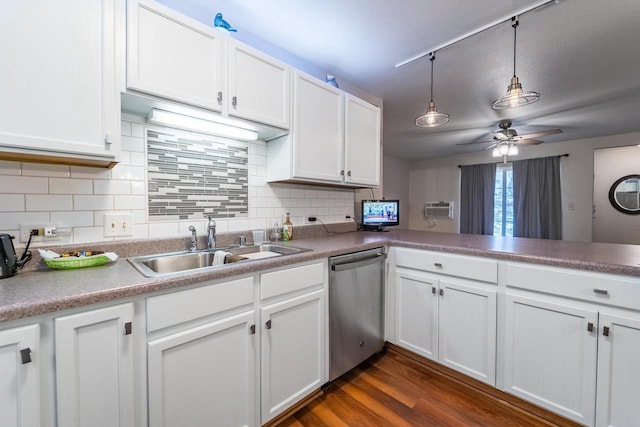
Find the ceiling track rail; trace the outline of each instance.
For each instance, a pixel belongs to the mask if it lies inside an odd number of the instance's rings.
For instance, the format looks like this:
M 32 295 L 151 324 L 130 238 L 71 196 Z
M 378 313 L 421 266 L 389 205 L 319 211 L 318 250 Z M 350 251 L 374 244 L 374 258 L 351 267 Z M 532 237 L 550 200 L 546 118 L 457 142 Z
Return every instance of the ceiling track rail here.
M 519 16 L 547 5 L 550 3 L 558 4 L 560 0 L 541 0 L 527 7 L 501 18 L 491 22 L 481 27 L 474 30 L 428 50 L 422 52 L 400 62 L 394 65 L 396 69 L 429 55 L 434 52 L 440 51 L 453 45 L 485 31 L 495 27 L 505 22 L 510 21 L 515 17 Z

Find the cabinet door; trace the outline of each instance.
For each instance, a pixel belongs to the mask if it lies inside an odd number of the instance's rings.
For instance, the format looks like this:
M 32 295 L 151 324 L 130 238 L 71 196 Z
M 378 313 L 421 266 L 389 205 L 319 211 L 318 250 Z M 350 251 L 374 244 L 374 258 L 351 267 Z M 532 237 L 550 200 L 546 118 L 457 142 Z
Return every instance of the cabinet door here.
M 397 271 L 396 279 L 396 344 L 432 360 L 437 360 L 438 356 L 438 300 L 437 296 L 438 286 L 437 279 L 421 273 Z
M 229 115 L 243 118 L 282 128 L 288 129 L 290 122 L 290 70 L 289 66 L 234 40 L 229 40 L 228 87 Z
M 0 331 L 0 389 L 0 425 L 5 426 L 27 427 L 40 425 L 39 386 L 38 352 L 39 332 L 39 325 L 28 326 Z M 21 352 L 25 353 L 23 358 Z
M 496 327 L 497 315 L 496 306 L 497 296 L 496 291 L 458 282 L 441 279 L 439 291 L 440 295 L 439 308 L 439 359 L 440 363 L 486 383 L 495 386 L 496 344 Z
M 293 140 L 293 172 L 294 178 L 312 179 L 333 182 L 343 182 L 344 169 L 343 164 L 343 104 L 342 93 L 338 90 L 324 82 L 296 71 L 294 75 L 293 108 L 293 117 L 294 121 L 291 136 Z
M 263 424 L 318 388 L 326 381 L 325 359 L 327 351 L 325 337 L 325 290 L 319 290 L 304 295 L 266 306 L 261 309 L 262 337 L 261 360 L 262 420 Z
M 504 358 L 504 386 L 506 391 L 585 425 L 593 425 L 595 408 L 596 364 L 597 342 L 597 312 L 583 307 L 506 294 Z
M 217 111 L 222 111 L 223 83 L 223 68 L 222 63 L 224 42 L 222 33 L 184 16 L 179 15 L 174 11 L 160 4 L 147 0 L 129 1 L 128 14 L 127 43 L 127 88 Z
M 376 186 L 380 184 L 380 112 L 379 108 L 351 95 L 345 94 L 345 168 L 346 174 L 344 182 L 358 184 Z
M 148 349 L 149 419 L 151 427 L 169 427 L 182 425 L 197 426 L 257 426 L 255 401 L 256 397 L 255 382 L 255 339 L 254 310 L 213 322 L 149 342 Z
M 0 158 L 6 158 L 8 152 L 26 153 L 25 159 L 55 156 L 67 163 L 83 163 L 101 165 L 111 165 L 119 159 L 121 67 L 119 56 L 124 46 L 124 0 L 104 0 L 100 1 L 70 0 L 62 2 L 4 0 L 1 7 L 3 18 L 0 27 L 0 43 L 3 59 L 0 87 L 2 98 L 0 105 Z
M 58 426 L 134 426 L 133 369 L 133 344 L 131 330 L 126 324 L 133 319 L 133 304 L 129 303 L 62 317 L 55 319 L 56 383 Z
M 601 313 L 599 323 L 598 354 L 598 376 L 597 381 L 598 387 L 596 409 L 596 426 L 636 426 L 640 417 L 640 356 L 640 318 L 633 319 Z

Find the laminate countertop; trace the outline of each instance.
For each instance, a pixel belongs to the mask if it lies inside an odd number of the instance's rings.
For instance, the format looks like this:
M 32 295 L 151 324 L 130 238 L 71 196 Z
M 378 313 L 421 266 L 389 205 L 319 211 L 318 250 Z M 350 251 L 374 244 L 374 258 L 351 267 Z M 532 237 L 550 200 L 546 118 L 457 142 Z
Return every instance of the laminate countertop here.
M 125 259 L 129 256 L 154 253 L 160 246 L 154 241 L 112 243 L 103 250 L 113 250 L 121 256 L 117 261 L 98 267 L 73 270 L 50 270 L 41 262 L 37 269 L 19 272 L 16 276 L 0 280 L 0 321 L 8 321 L 103 302 L 182 287 L 200 282 L 216 280 L 234 276 L 250 274 L 273 268 L 383 246 L 398 246 L 546 265 L 613 274 L 637 277 L 640 286 L 640 246 L 597 243 L 589 243 L 429 232 L 396 229 L 386 232 L 372 232 L 354 231 L 304 238 L 281 243 L 311 250 L 296 254 L 226 265 L 204 271 L 183 273 L 157 278 L 146 278 Z M 136 253 L 130 248 L 137 245 Z

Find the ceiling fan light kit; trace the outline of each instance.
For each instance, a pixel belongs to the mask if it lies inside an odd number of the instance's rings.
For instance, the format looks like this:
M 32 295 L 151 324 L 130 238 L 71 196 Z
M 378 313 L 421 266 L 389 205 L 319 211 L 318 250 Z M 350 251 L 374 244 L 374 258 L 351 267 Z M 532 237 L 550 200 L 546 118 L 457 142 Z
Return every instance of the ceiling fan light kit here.
M 524 91 L 520 82 L 516 74 L 516 35 L 519 22 L 518 18 L 515 15 L 512 19 L 512 26 L 514 30 L 513 66 L 514 70 L 513 76 L 507 89 L 507 93 L 502 97 L 492 103 L 492 108 L 496 110 L 500 110 L 519 107 L 533 103 L 538 101 L 540 97 L 540 93 L 533 91 Z
M 429 104 L 425 114 L 415 119 L 416 126 L 421 127 L 436 127 L 444 125 L 448 122 L 450 117 L 449 114 L 438 112 L 437 108 L 433 99 L 433 63 L 435 59 L 435 52 L 430 53 L 431 71 L 431 96 Z

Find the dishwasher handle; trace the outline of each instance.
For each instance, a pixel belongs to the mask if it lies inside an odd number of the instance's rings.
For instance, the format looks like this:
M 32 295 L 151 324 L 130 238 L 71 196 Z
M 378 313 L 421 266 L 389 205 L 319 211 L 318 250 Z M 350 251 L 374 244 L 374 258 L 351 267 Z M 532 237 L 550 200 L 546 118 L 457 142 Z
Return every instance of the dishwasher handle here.
M 331 265 L 331 270 L 336 272 L 341 271 L 358 268 L 372 264 L 380 262 L 380 260 L 385 258 L 387 256 L 382 253 L 378 253 L 371 257 L 358 260 L 358 261 L 334 264 Z

